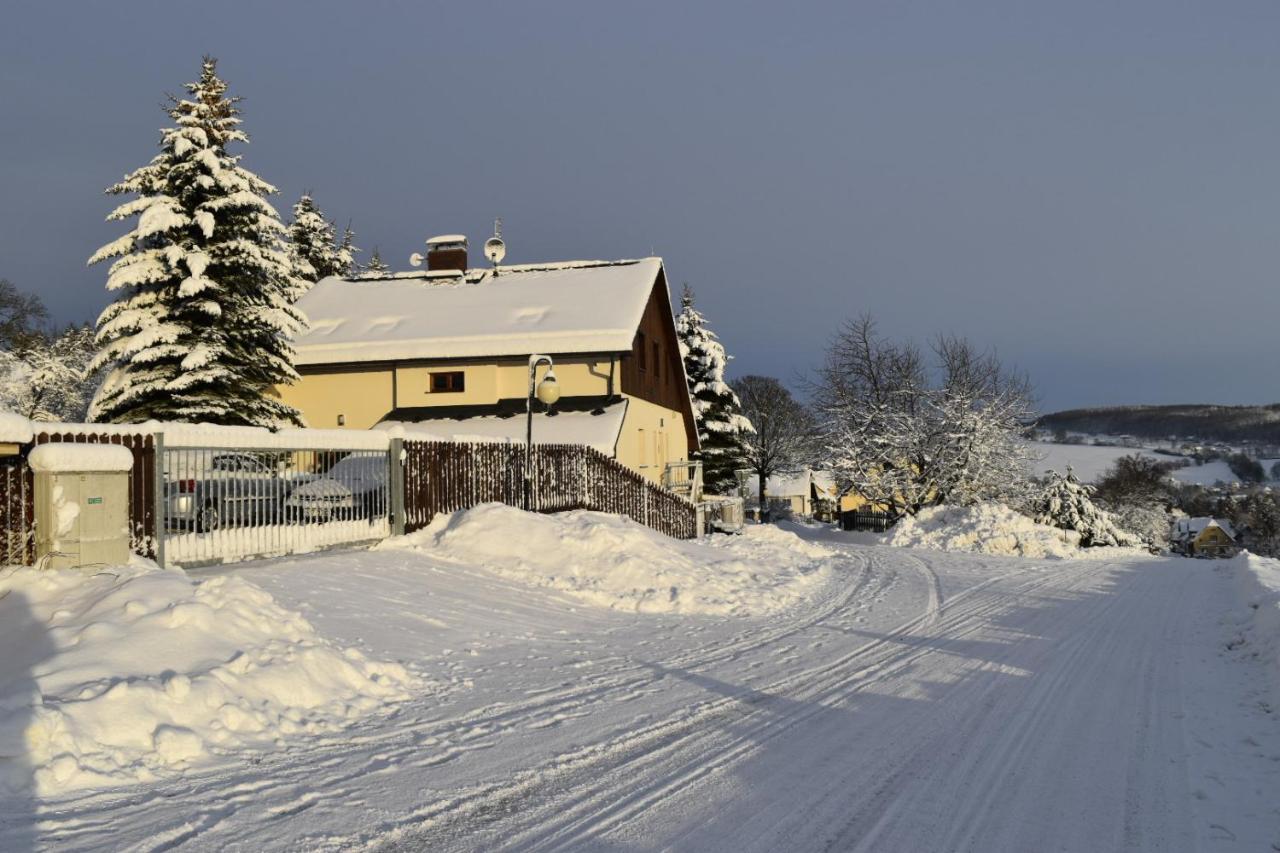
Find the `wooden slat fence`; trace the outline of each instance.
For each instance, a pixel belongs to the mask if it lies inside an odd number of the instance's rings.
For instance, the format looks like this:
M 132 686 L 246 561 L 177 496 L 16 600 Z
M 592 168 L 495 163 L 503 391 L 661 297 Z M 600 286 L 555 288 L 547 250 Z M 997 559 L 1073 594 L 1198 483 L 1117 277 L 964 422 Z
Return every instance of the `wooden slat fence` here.
M 34 533 L 33 476 L 24 456 L 11 457 L 0 460 L 0 565 L 30 565 L 34 560 Z
M 585 509 L 624 515 L 671 537 L 688 539 L 697 536 L 696 507 L 691 502 L 659 486 L 599 451 L 579 445 L 544 444 L 533 447 L 533 484 L 530 508 L 541 513 Z M 523 446 L 493 443 L 464 443 L 405 440 L 404 445 L 404 495 L 406 531 L 411 532 L 426 526 L 437 513 L 447 513 L 494 501 L 522 508 L 526 454 Z

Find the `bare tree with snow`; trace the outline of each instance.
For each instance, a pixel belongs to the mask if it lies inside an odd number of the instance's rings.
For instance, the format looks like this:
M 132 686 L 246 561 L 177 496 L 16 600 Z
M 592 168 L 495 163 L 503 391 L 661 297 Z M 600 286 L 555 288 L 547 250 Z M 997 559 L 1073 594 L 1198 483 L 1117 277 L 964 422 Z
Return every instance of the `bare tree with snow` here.
M 1021 437 L 1022 421 L 1031 414 L 1031 389 L 1026 377 L 1007 369 L 993 352 L 978 350 L 962 338 L 940 337 L 933 344 L 934 367 L 914 344 L 888 341 L 878 334 L 873 318 L 866 316 L 846 323 L 833 339 L 820 372 L 815 395 L 823 415 L 829 464 L 844 487 L 883 507 L 893 516 L 911 515 L 928 505 L 951 503 L 965 505 L 991 499 L 1019 502 L 1029 482 L 1030 452 Z
M 734 381 L 732 386 L 741 402 L 743 416 L 753 424 L 754 430 L 741 436 L 746 466 L 757 476 L 762 520 L 767 520 L 767 481 L 772 476 L 797 470 L 809 462 L 813 454 L 816 429 L 812 415 L 776 378 L 748 375 Z
M 109 371 L 91 406 L 90 416 L 97 421 L 136 422 L 149 419 L 268 426 L 301 423 L 297 412 L 269 393 L 273 387 L 296 379 L 290 341 L 306 324 L 293 303 L 307 284 L 296 275 L 284 243 L 285 227 L 267 198 L 277 190 L 240 165 L 241 157 L 226 150 L 231 143 L 246 143 L 236 99 L 226 95 L 227 85 L 217 76 L 215 59 L 205 57 L 199 81 L 187 85 L 188 99 L 173 98 L 168 113 L 175 125 L 162 131 L 159 154 L 108 192 L 137 195 L 111 213 L 108 220 L 138 219 L 127 234 L 96 252 L 90 264 L 114 258 L 106 286 L 117 298 L 100 315 L 97 325 L 98 354 L 93 366 Z

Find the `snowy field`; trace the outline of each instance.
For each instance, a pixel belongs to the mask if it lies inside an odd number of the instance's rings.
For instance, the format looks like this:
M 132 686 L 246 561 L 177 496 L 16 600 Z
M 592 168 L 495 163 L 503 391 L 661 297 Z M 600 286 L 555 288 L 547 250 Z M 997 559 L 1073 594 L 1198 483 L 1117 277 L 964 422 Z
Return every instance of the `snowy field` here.
M 1119 457 L 1136 454 L 1146 456 L 1165 462 L 1177 462 L 1179 457 L 1158 454 L 1146 449 L 1084 445 L 1068 445 L 1033 441 L 1032 446 L 1037 462 L 1034 468 L 1041 473 L 1051 470 L 1063 472 L 1069 464 L 1081 482 L 1092 482 L 1100 478 Z M 1211 486 L 1220 482 L 1229 484 L 1239 479 L 1230 469 L 1225 461 L 1218 460 L 1199 465 L 1192 465 L 1174 470 L 1171 475 L 1181 484 Z M 1269 474 L 1271 466 L 1276 460 L 1259 460 Z
M 1119 554 L 1117 561 L 1002 557 L 855 544 L 856 536 L 795 525 L 805 544 L 778 530 L 661 553 L 655 534 L 590 518 L 538 519 L 534 529 L 504 529 L 502 519 L 471 516 L 380 550 L 313 555 L 192 573 L 258 615 L 278 608 L 280 646 L 254 617 L 244 627 L 285 666 L 290 642 L 359 662 L 351 696 L 386 694 L 380 706 L 320 715 L 315 731 L 281 731 L 270 749 L 250 738 L 213 762 L 159 768 L 152 781 L 42 795 L 9 792 L 0 808 L 7 850 L 542 850 L 546 849 L 811 850 L 1280 850 L 1280 734 L 1273 709 L 1277 651 L 1280 575 L 1273 562 L 1165 560 Z M 614 548 L 658 562 L 655 584 Z M 582 549 L 593 522 L 611 549 Z M 40 646 L 43 614 L 23 628 Z M 732 580 L 711 576 L 711 564 L 725 565 Z M 98 615 L 129 607 L 120 597 Z

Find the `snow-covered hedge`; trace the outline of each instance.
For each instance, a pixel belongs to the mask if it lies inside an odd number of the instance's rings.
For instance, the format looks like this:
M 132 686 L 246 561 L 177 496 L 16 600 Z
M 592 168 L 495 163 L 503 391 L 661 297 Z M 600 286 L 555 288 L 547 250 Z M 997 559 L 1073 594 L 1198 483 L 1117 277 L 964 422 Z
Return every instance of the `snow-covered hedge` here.
M 430 526 L 414 534 L 385 541 L 378 548 L 427 550 L 434 556 L 476 566 L 531 585 L 563 591 L 584 602 L 600 606 L 651 613 L 666 612 L 753 615 L 777 610 L 802 600 L 831 577 L 826 564 L 832 551 L 772 526 L 749 526 L 743 535 L 691 541 L 674 540 L 622 517 L 583 510 L 553 515 L 530 514 L 499 504 L 487 504 L 436 518 Z
M 883 538 L 884 543 L 891 546 L 1040 558 L 1047 557 L 1069 559 L 1097 556 L 1099 550 L 1114 555 L 1115 549 L 1081 549 L 1079 533 L 1040 524 L 1002 504 L 989 502 L 967 507 L 942 506 L 924 510 L 915 516 L 902 519 Z
M 359 718 L 407 697 L 418 680 L 400 665 L 367 660 L 358 650 L 338 648 L 321 639 L 300 615 L 279 606 L 265 591 L 237 577 L 223 576 L 196 582 L 181 571 L 139 565 L 86 574 L 75 570 L 47 571 L 13 567 L 0 571 L 0 754 L 0 784 L 13 791 L 34 789 L 40 795 L 145 781 L 258 746 L 274 748 L 292 736 L 337 731 Z

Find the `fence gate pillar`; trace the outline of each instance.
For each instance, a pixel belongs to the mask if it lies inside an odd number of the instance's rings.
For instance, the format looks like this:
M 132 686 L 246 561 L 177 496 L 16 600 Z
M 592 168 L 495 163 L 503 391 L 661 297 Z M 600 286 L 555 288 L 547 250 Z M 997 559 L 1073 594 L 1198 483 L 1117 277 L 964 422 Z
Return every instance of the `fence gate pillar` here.
M 167 503 L 165 472 L 164 433 L 158 432 L 153 435 L 153 515 L 154 559 L 161 568 L 166 566 L 165 546 Z M 139 477 L 143 472 L 139 471 Z
M 389 453 L 389 493 L 391 508 L 391 531 L 392 535 L 400 536 L 405 534 L 406 523 L 405 500 L 405 472 L 403 438 L 394 438 L 390 440 Z

